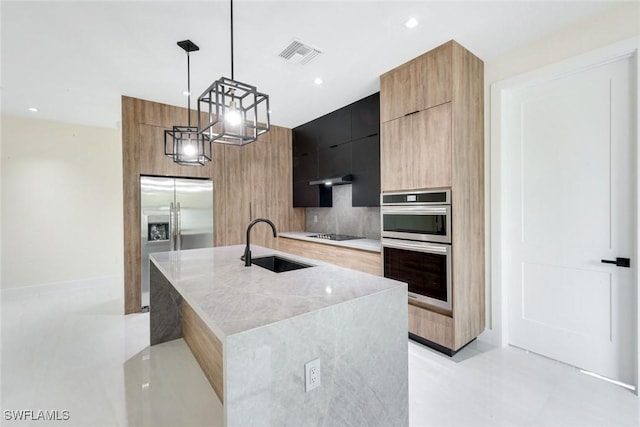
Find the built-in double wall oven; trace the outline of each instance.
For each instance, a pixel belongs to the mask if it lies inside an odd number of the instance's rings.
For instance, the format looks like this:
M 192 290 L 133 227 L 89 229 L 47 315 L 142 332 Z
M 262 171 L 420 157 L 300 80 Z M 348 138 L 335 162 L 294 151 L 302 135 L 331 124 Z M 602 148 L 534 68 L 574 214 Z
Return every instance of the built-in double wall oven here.
M 451 195 L 449 189 L 385 193 L 381 194 L 381 241 L 384 276 L 408 283 L 409 298 L 448 312 L 452 311 L 451 228 Z

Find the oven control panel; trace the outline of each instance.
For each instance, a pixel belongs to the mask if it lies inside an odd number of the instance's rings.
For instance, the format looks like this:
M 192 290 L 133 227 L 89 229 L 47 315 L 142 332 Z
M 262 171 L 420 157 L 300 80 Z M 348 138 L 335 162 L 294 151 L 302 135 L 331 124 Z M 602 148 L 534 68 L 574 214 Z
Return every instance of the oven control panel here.
M 446 189 L 444 190 L 421 190 L 410 192 L 403 192 L 385 193 L 381 194 L 381 206 L 398 205 L 429 205 L 434 204 L 439 205 L 451 203 L 450 198 L 450 190 Z

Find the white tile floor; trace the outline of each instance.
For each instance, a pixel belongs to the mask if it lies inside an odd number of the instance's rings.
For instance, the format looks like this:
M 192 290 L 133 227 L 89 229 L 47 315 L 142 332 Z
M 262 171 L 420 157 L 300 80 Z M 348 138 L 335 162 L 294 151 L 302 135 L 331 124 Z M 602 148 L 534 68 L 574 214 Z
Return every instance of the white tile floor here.
M 180 340 L 148 348 L 148 315 L 120 315 L 122 304 L 121 288 L 116 284 L 78 285 L 70 289 L 53 291 L 51 287 L 33 288 L 27 292 L 3 291 L 1 303 L 1 425 L 112 426 L 214 426 L 222 424 L 222 407 L 184 342 Z M 498 349 L 476 341 L 451 359 L 415 343 L 409 342 L 409 380 L 410 426 L 640 426 L 640 400 L 627 390 L 582 374 L 576 369 L 514 348 Z M 45 422 L 41 421 L 23 422 L 8 421 L 6 410 L 69 410 L 70 421 Z

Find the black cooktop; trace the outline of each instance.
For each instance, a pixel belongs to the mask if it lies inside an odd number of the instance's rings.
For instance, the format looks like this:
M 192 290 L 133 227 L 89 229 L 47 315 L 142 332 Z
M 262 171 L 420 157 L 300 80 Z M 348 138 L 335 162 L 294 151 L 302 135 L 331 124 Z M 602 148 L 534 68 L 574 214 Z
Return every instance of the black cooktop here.
M 358 239 L 362 239 L 362 237 L 353 236 L 337 234 L 318 234 L 314 235 L 310 235 L 306 237 L 308 237 L 328 240 L 339 241 L 351 240 Z

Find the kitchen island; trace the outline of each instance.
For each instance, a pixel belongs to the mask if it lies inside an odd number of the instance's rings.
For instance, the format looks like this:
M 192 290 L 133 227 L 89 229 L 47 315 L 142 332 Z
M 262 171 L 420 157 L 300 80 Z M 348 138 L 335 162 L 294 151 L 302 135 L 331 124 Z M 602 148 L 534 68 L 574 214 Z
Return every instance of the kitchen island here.
M 408 426 L 407 284 L 252 245 L 253 259 L 273 254 L 312 266 L 279 274 L 258 266 L 246 267 L 240 259 L 244 246 L 223 247 L 153 254 L 151 258 L 151 345 L 183 336 L 223 404 L 226 426 L 270 425 L 274 426 L 335 425 Z M 305 393 L 305 363 L 320 359 L 320 386 Z

